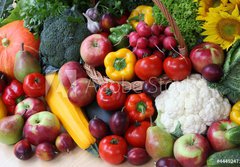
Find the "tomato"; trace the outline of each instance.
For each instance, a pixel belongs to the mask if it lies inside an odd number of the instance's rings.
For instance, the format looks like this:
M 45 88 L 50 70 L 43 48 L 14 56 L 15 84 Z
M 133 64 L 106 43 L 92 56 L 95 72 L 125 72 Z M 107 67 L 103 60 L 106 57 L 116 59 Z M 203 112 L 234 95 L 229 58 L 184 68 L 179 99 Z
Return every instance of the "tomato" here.
M 145 147 L 146 137 L 146 132 L 148 128 L 149 126 L 150 128 L 150 122 L 148 121 L 143 121 L 141 122 L 136 122 L 132 125 L 129 128 L 126 132 L 125 134 L 125 138 L 130 145 L 134 147 L 140 147 L 144 148 Z
M 119 109 L 123 107 L 126 99 L 126 93 L 125 93 L 123 88 L 120 84 L 116 83 L 105 83 L 107 84 L 103 84 L 99 89 L 97 93 L 97 102 L 99 106 L 105 110 L 107 110 L 111 111 Z
M 184 79 L 191 74 L 191 72 L 192 66 L 191 61 L 188 57 L 184 56 L 181 56 L 175 57 L 170 56 L 166 58 L 163 63 L 163 68 L 165 72 L 169 78 L 175 81 L 179 81 Z
M 43 75 L 39 73 L 32 73 L 28 75 L 24 78 L 23 87 L 23 89 L 26 95 L 30 97 L 39 97 L 44 95 L 45 93 L 45 83 L 46 81 L 44 75 Z
M 137 62 L 135 66 L 135 74 L 142 80 L 147 80 L 152 77 L 157 77 L 161 75 L 162 73 L 162 60 L 156 55 L 151 55 L 151 56 L 143 58 L 137 61 Z
M 102 139 L 99 144 L 99 154 L 101 158 L 109 163 L 116 165 L 122 163 L 124 160 L 127 153 L 127 144 L 124 138 L 116 135 L 109 135 L 111 136 L 107 136 Z

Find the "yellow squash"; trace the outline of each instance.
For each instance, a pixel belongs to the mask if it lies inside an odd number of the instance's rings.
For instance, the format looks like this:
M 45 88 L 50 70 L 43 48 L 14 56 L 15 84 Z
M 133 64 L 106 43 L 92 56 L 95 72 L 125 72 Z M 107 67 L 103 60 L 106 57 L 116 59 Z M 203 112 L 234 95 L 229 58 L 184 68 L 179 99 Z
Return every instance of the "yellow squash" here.
M 65 89 L 61 83 L 59 81 L 57 72 L 52 74 L 47 74 L 46 76 L 46 80 L 48 84 L 48 90 L 47 94 L 45 98 L 51 110 L 59 119 L 64 127 L 76 143 L 81 149 L 91 149 L 93 144 L 95 143 L 95 139 L 91 134 L 88 127 L 88 122 L 85 116 L 80 108 L 72 104 L 68 99 L 67 93 Z

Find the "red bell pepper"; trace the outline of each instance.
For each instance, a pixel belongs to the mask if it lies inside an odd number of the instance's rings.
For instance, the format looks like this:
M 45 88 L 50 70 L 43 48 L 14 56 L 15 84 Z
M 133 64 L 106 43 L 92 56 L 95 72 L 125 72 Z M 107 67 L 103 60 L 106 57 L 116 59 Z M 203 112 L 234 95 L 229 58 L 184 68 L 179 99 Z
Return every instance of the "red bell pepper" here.
M 3 103 L 5 104 L 9 113 L 10 114 L 14 114 L 14 111 L 17 104 L 18 103 L 24 99 L 24 94 L 23 87 L 22 83 L 16 80 L 13 80 L 5 89 L 2 96 Z
M 150 97 L 148 97 L 145 93 L 142 93 L 138 94 L 133 94 L 129 95 L 125 103 L 125 110 L 127 113 L 131 121 L 142 121 L 146 119 L 151 117 L 154 113 L 155 110 L 152 101 Z

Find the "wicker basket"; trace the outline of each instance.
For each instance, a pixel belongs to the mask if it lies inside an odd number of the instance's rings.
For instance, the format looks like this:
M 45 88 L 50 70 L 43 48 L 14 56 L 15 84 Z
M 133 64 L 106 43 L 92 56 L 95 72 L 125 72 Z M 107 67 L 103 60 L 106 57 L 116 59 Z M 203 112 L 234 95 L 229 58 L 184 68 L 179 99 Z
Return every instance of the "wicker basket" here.
M 176 23 L 164 5 L 160 0 L 153 0 L 153 1 L 159 8 L 168 21 L 170 26 L 171 26 L 176 39 L 178 42 L 178 48 L 181 55 L 186 56 L 188 55 L 187 47 L 183 37 L 181 34 L 180 30 Z M 92 80 L 94 82 L 99 85 L 110 82 L 116 82 L 104 76 L 98 71 L 93 67 L 85 63 L 84 66 L 85 69 L 87 74 Z M 143 89 L 143 85 L 144 81 L 135 81 L 133 82 L 123 81 L 118 82 L 123 86 L 125 90 L 129 91 L 132 90 L 136 92 L 140 91 Z M 164 75 L 158 78 L 160 86 L 165 85 L 166 85 L 172 82 L 166 75 Z

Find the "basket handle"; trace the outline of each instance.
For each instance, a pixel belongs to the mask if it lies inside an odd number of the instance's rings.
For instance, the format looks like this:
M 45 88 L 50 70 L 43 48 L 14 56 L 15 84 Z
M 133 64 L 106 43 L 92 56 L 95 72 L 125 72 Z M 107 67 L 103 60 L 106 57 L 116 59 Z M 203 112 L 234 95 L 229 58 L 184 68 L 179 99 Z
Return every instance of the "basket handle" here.
M 171 15 L 168 11 L 167 9 L 161 1 L 162 0 L 153 0 L 153 1 L 155 4 L 161 11 L 169 23 L 172 28 L 174 34 L 179 44 L 178 48 L 181 55 L 182 54 L 183 56 L 187 56 L 188 54 L 188 52 L 186 44 L 184 39 L 180 31 L 180 30 L 175 21 Z

